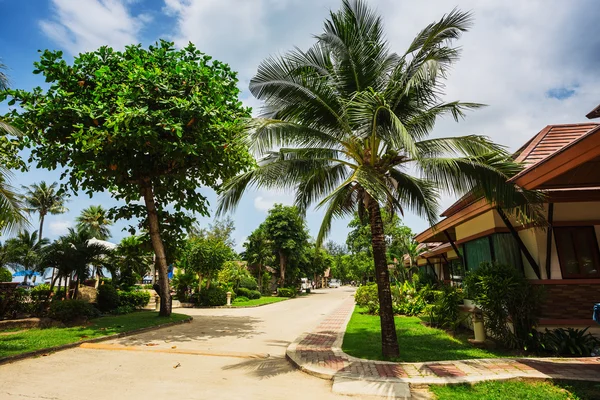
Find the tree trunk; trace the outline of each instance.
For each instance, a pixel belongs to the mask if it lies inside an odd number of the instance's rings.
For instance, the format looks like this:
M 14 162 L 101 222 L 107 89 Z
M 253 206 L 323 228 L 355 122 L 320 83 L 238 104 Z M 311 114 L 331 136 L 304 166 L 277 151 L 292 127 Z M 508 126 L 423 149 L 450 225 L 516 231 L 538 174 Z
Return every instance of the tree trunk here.
M 40 225 L 39 230 L 38 243 L 43 237 L 43 226 L 44 222 L 45 214 L 40 214 Z
M 261 272 L 262 266 L 259 262 L 258 267 L 258 288 L 262 295 L 263 291 L 262 289 L 262 285 Z
M 202 285 L 203 276 L 202 274 L 198 274 L 198 279 L 199 277 L 198 282 L 199 280 L 198 287 L 198 293 L 200 293 Z
M 206 290 L 210 289 L 211 280 L 211 276 L 209 275 L 207 279 L 206 289 L 208 289 Z
M 142 187 L 141 191 L 144 199 L 148 214 L 149 230 L 151 240 L 157 262 L 159 279 L 158 280 L 161 292 L 160 295 L 160 311 L 159 315 L 167 317 L 171 315 L 171 306 L 169 285 L 168 276 L 168 267 L 163 243 L 160 236 L 159 223 L 152 187 L 150 182 L 145 182 Z
M 386 246 L 382 219 L 379 204 L 371 198 L 368 205 L 372 240 L 372 246 L 380 308 L 379 312 L 381 329 L 382 343 L 382 353 L 384 358 L 395 358 L 399 357 L 399 349 L 396 332 L 392 304 L 392 300 L 386 256 Z
M 281 250 L 279 251 L 280 267 L 280 287 L 285 287 L 285 270 L 286 266 L 285 261 L 285 256 Z

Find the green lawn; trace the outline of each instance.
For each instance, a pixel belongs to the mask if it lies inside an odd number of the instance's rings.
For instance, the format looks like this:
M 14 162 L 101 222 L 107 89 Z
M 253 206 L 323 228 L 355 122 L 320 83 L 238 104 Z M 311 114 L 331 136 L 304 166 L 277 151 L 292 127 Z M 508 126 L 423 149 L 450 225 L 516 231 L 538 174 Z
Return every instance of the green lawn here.
M 460 335 L 453 337 L 442 330 L 428 327 L 421 324 L 421 319 L 417 317 L 400 317 L 395 318 L 398 339 L 400 350 L 400 357 L 392 361 L 416 362 L 504 357 L 506 353 L 477 348 L 468 343 L 466 335 Z M 380 323 L 379 317 L 366 314 L 366 310 L 356 307 L 347 327 L 342 347 L 343 351 L 355 357 L 378 360 L 382 360 L 381 348 Z
M 258 299 L 254 299 L 243 302 L 234 303 L 233 302 L 232 307 L 240 307 L 255 306 L 267 304 L 276 303 L 281 301 L 288 300 L 288 298 L 280 297 L 273 297 L 265 296 L 267 297 L 262 297 Z
M 5 335 L 0 335 L 0 358 L 80 341 L 86 339 L 94 338 L 162 324 L 170 322 L 185 320 L 189 316 L 180 314 L 173 314 L 168 318 L 158 317 L 158 313 L 144 311 L 123 315 L 98 318 L 90 321 L 89 325 L 65 328 L 31 329 L 20 333 Z
M 515 381 L 490 381 L 476 384 L 471 386 L 467 384 L 443 386 L 430 386 L 429 390 L 437 396 L 437 399 L 442 400 L 450 399 L 455 400 L 478 400 L 482 399 L 491 400 L 519 399 L 536 400 L 587 400 L 600 399 L 600 383 L 596 382 L 568 381 L 543 381 L 537 382 Z

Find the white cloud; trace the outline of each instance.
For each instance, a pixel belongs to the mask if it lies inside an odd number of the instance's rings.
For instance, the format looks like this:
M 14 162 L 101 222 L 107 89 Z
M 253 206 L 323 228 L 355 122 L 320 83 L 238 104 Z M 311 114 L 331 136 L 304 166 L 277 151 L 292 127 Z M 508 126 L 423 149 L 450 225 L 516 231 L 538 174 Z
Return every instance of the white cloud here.
M 69 220 L 56 220 L 58 221 L 53 221 L 49 223 L 48 224 L 48 229 L 51 235 L 49 236 L 58 236 L 63 235 L 67 233 L 69 228 L 73 227 L 73 222 Z M 44 237 L 48 236 L 49 235 L 44 235 Z
M 294 201 L 293 200 L 293 195 L 290 193 L 286 193 L 282 191 L 274 190 L 259 190 L 257 194 L 258 194 L 254 199 L 254 206 L 256 210 L 267 213 L 275 204 L 292 205 Z
M 140 43 L 139 34 L 144 25 L 150 22 L 151 18 L 148 14 L 133 15 L 127 7 L 132 1 L 108 0 L 52 0 L 53 12 L 52 18 L 39 21 L 40 28 L 50 38 L 72 54 L 76 54 L 80 52 L 95 50 L 101 46 L 106 45 L 121 49 L 126 45 Z

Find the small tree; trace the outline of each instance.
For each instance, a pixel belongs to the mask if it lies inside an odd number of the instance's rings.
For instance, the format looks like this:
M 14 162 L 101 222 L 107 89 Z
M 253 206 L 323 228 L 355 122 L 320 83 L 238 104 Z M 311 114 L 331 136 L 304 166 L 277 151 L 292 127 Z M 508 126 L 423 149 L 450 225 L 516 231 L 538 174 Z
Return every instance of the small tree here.
M 93 205 L 81 211 L 83 212 L 76 218 L 78 228 L 88 230 L 96 239 L 105 240 L 111 236 L 109 228 L 113 223 L 108 217 L 107 212 L 101 205 Z
M 218 272 L 226 261 L 231 260 L 234 256 L 233 250 L 220 239 L 203 237 L 196 237 L 189 240 L 184 253 L 183 260 L 183 265 L 186 270 L 191 270 L 197 273 L 198 277 L 198 291 L 201 291 L 203 278 L 207 278 L 207 283 L 206 287 L 209 288 L 211 280 Z
M 46 247 L 49 243 L 48 239 L 39 239 L 37 231 L 31 232 L 24 230 L 15 237 L 7 240 L 5 245 L 8 264 L 16 271 L 23 271 L 27 274 L 24 277 L 24 282 L 33 275 L 33 272 L 38 271 L 42 272 L 44 268 L 43 262 L 45 255 Z
M 247 240 L 244 244 L 245 251 L 243 255 L 244 260 L 248 262 L 248 265 L 256 268 L 257 278 L 259 289 L 262 293 L 263 289 L 262 284 L 262 278 L 263 268 L 274 261 L 272 242 L 266 232 L 264 224 L 262 224 L 248 236 Z
M 171 312 L 166 254 L 160 225 L 178 231 L 191 226 L 191 218 L 187 217 L 184 210 L 208 214 L 206 198 L 197 190 L 201 185 L 217 188 L 221 182 L 244 170 L 254 162 L 239 138 L 250 110 L 239 102 L 236 74 L 226 65 L 202 53 L 191 44 L 180 50 L 175 49 L 173 43 L 161 41 L 147 49 L 133 44 L 121 52 L 105 46 L 95 51 L 78 55 L 70 66 L 64 59 L 61 51 L 44 51 L 34 73 L 42 73 L 50 86 L 46 92 L 39 87 L 30 92 L 20 90 L 5 92 L 0 98 L 11 96 L 10 104 L 18 103 L 19 107 L 10 114 L 10 120 L 25 133 L 32 148 L 31 159 L 37 161 L 39 167 L 51 169 L 64 168 L 68 187 L 74 191 L 83 190 L 87 193 L 110 190 L 114 198 L 125 201 L 126 205 L 111 209 L 113 219 L 138 217 L 148 230 L 156 257 L 161 291 L 161 315 L 168 316 Z M 137 203 L 141 196 L 143 206 Z M 172 204 L 174 211 L 166 210 Z
M 268 216 L 264 223 L 265 232 L 272 242 L 273 248 L 278 257 L 280 270 L 280 285 L 282 288 L 285 284 L 285 274 L 288 263 L 294 258 L 300 258 L 308 243 L 308 234 L 305 222 L 296 207 L 288 206 L 284 206 L 280 204 L 276 204 L 269 212 Z

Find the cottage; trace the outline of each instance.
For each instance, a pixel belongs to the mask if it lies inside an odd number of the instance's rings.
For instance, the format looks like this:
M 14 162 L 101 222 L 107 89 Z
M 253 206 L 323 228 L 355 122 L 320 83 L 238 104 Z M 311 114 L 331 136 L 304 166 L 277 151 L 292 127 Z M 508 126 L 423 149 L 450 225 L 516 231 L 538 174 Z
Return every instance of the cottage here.
M 446 282 L 460 281 L 465 271 L 473 270 L 486 260 L 518 266 L 533 284 L 545 286 L 546 298 L 541 317 L 540 326 L 597 326 L 592 319 L 593 306 L 600 301 L 600 124 L 589 122 L 576 124 L 550 125 L 544 128 L 515 153 L 516 159 L 527 167 L 510 181 L 523 188 L 542 190 L 547 193 L 547 201 L 544 205 L 548 226 L 542 228 L 520 223 L 511 217 L 510 213 L 482 199 L 466 195 L 445 211 L 440 222 L 416 236 L 417 242 L 431 244 L 417 261 L 418 265 L 426 268 Z M 587 116 L 593 118 L 600 117 L 599 107 Z

